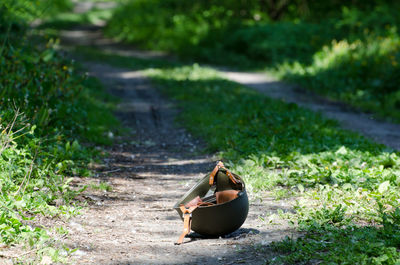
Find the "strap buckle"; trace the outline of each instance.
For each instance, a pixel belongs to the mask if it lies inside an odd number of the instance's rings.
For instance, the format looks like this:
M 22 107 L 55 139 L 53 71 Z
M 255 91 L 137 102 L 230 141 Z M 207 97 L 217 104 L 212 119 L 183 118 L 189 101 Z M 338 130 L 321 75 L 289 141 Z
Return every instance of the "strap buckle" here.
M 194 206 L 187 208 L 182 204 L 181 206 L 180 204 L 180 208 L 182 212 L 182 216 L 184 220 L 184 228 L 182 233 L 178 240 L 175 244 L 178 245 L 182 244 L 185 236 L 190 233 L 191 229 L 191 224 L 192 212 L 199 206 Z
M 192 217 L 192 213 L 182 213 L 182 218 L 186 218 L 184 217 L 189 215 L 190 219 Z

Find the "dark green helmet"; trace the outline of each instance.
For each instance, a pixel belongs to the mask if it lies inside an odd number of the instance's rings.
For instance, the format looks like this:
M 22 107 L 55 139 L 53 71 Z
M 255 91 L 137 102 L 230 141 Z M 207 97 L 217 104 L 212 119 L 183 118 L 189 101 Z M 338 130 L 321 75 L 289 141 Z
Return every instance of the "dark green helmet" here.
M 188 204 L 193 204 L 194 200 L 197 204 L 191 212 L 191 229 L 200 234 L 208 236 L 220 236 L 228 234 L 238 229 L 244 222 L 247 216 L 249 208 L 249 204 L 244 182 L 238 175 L 231 173 L 224 167 L 222 163 L 219 163 L 212 173 L 208 174 L 194 185 L 174 206 L 183 220 L 184 212 L 183 214 L 182 209 L 187 213 L 189 208 Z M 224 193 L 235 192 L 235 198 L 225 202 L 217 201 L 218 194 Z M 197 203 L 200 198 L 201 203 Z M 190 226 L 186 234 L 190 231 Z

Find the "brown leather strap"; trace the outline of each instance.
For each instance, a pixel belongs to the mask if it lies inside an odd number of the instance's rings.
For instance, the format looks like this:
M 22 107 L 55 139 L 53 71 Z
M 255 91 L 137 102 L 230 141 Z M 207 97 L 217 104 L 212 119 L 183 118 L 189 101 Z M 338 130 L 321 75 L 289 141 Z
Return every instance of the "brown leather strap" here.
M 215 176 L 220 168 L 224 167 L 223 163 L 220 161 L 219 161 L 213 170 L 210 174 L 209 183 L 210 186 L 214 184 L 214 180 Z
M 180 208 L 183 214 L 184 222 L 184 227 L 183 231 L 178 240 L 175 244 L 179 245 L 183 243 L 183 240 L 186 235 L 190 233 L 191 227 L 191 221 L 192 213 L 198 206 L 198 205 L 187 208 L 182 204 L 181 206 L 180 204 Z
M 226 173 L 233 183 L 236 184 L 240 181 L 238 180 L 234 177 L 232 173 L 225 168 L 226 172 Z
M 192 200 L 185 205 L 181 204 L 180 209 L 183 215 L 184 223 L 184 227 L 183 231 L 178 240 L 175 244 L 179 245 L 182 244 L 185 236 L 190 233 L 191 227 L 192 217 L 192 213 L 197 207 L 202 206 L 208 206 L 213 205 L 213 203 L 207 202 L 203 202 L 199 196 L 198 196 Z M 236 184 L 240 181 L 235 178 L 231 172 L 226 169 L 223 163 L 219 161 L 216 166 L 210 174 L 209 182 L 210 186 L 214 184 L 214 180 L 217 173 L 221 168 L 226 171 L 226 175 L 230 178 L 232 182 Z M 221 203 L 227 201 L 231 200 L 237 197 L 238 192 L 233 190 L 228 192 L 221 192 L 219 196 Z
M 178 240 L 176 243 L 176 245 L 179 245 L 183 243 L 184 238 L 188 233 L 189 235 L 191 224 L 191 214 L 184 214 L 184 227 L 183 231 Z
M 210 186 L 214 184 L 215 175 L 216 175 L 220 168 L 224 169 L 226 172 L 226 174 L 234 184 L 236 184 L 241 181 L 236 179 L 233 175 L 229 170 L 225 168 L 224 164 L 220 161 L 219 161 L 213 170 L 210 174 L 209 183 Z

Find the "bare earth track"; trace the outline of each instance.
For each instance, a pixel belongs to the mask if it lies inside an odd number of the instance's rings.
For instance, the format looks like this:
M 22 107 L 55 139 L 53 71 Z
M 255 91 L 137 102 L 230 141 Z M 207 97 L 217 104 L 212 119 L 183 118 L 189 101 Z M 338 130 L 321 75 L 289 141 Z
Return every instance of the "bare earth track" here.
M 91 201 L 91 206 L 81 215 L 72 219 L 66 226 L 71 232 L 65 242 L 70 248 L 80 248 L 74 255 L 74 261 L 79 264 L 265 264 L 266 253 L 260 252 L 257 247 L 283 238 L 293 232 L 286 224 L 267 224 L 259 219 L 267 214 L 276 213 L 277 209 L 291 209 L 289 201 L 275 201 L 265 194 L 263 200 L 252 200 L 248 218 L 242 228 L 224 238 L 204 238 L 193 233 L 179 246 L 173 245 L 182 231 L 182 222 L 172 206 L 198 179 L 211 171 L 215 164 L 212 155 L 195 155 L 203 148 L 203 144 L 189 135 L 185 130 L 176 126 L 174 120 L 177 111 L 171 103 L 161 97 L 156 90 L 140 71 L 132 71 L 98 63 L 84 63 L 90 75 L 97 77 L 111 93 L 121 98 L 117 114 L 125 126 L 131 130 L 128 136 L 116 140 L 117 144 L 111 148 L 106 164 L 97 168 L 99 176 L 96 180 L 107 181 L 113 188 L 113 192 L 91 192 L 83 195 Z

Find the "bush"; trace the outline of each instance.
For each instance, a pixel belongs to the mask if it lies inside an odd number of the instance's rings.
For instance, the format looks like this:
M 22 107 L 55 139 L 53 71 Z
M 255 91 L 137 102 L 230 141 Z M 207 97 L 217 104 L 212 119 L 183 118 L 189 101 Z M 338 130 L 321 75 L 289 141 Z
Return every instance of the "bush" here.
M 137 1 L 131 1 L 117 9 L 107 26 L 106 31 L 108 35 L 116 37 L 121 40 L 133 43 L 138 43 L 147 48 L 167 50 L 182 53 L 193 54 L 192 48 L 197 47 L 202 39 L 210 33 L 231 27 L 243 20 L 253 19 L 253 15 L 257 13 L 258 8 L 255 0 L 249 1 L 232 1 L 234 0 L 190 2 L 181 0 L 169 0 L 165 1 L 155 0 L 139 0 Z M 244 8 L 249 6 L 253 8 L 247 10 L 244 13 Z M 156 9 L 158 16 L 153 16 Z
M 38 18 L 42 18 L 54 15 L 56 13 L 71 10 L 72 6 L 72 2 L 68 0 L 35 0 L 31 1 L 25 0 L 3 0 L 0 6 L 1 14 L 0 21 L 5 21 L 9 23 L 25 23 L 33 20 Z
M 333 34 L 333 30 L 329 31 L 324 25 L 320 25 L 308 23 L 299 23 L 295 25 L 289 22 L 282 22 L 271 24 L 260 24 L 242 27 L 224 36 L 223 49 L 237 54 L 243 53 L 248 60 L 266 63 L 271 65 L 275 65 L 284 62 L 298 61 L 305 63 L 310 62 L 313 55 L 323 45 L 329 43 L 330 39 Z

